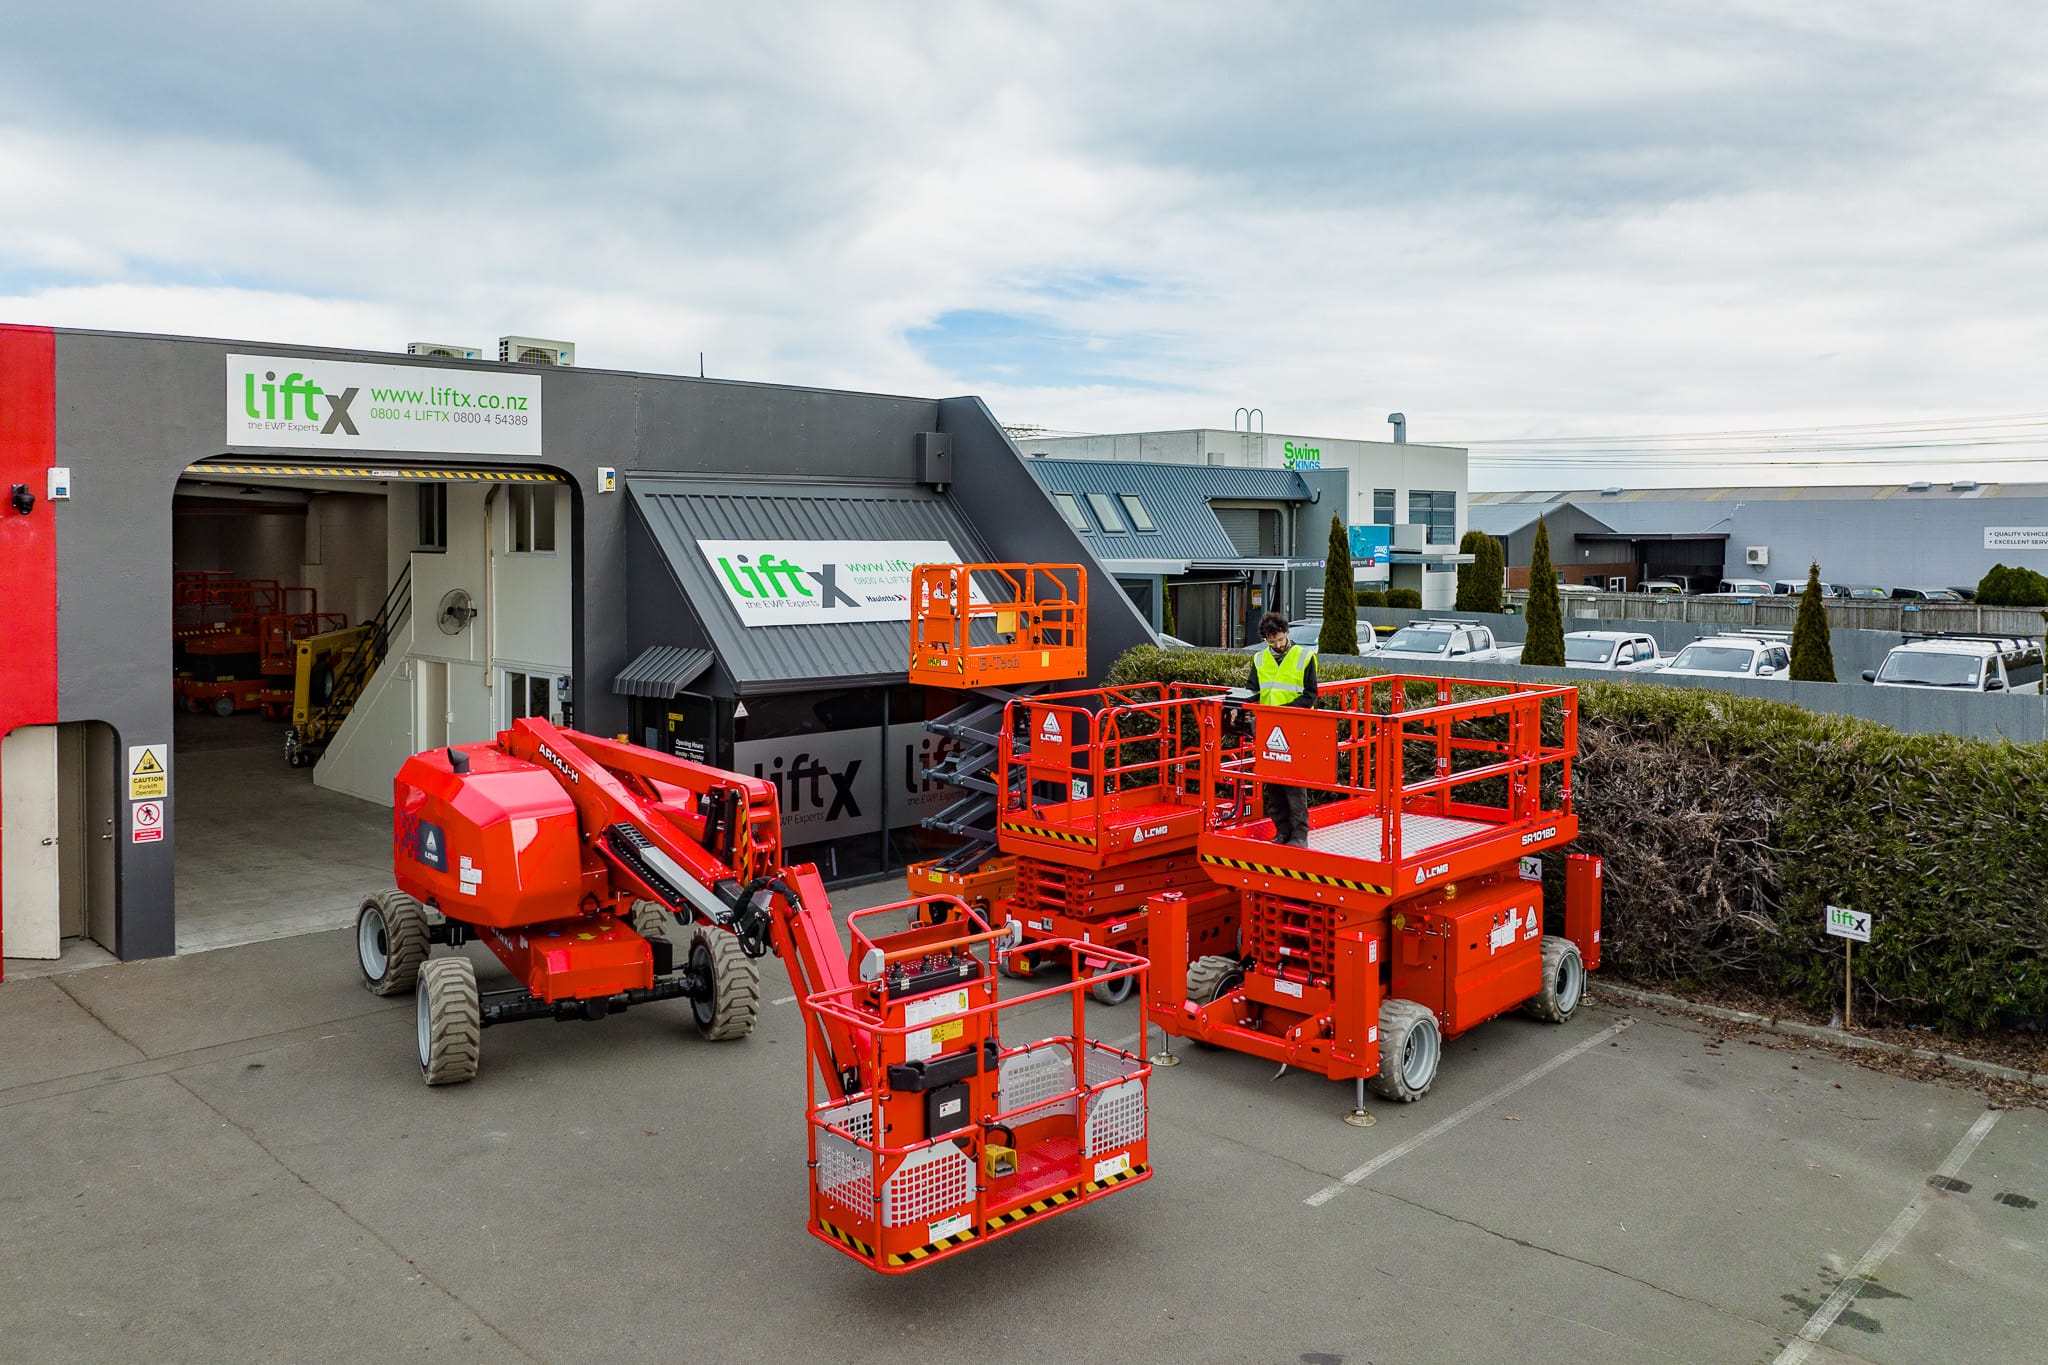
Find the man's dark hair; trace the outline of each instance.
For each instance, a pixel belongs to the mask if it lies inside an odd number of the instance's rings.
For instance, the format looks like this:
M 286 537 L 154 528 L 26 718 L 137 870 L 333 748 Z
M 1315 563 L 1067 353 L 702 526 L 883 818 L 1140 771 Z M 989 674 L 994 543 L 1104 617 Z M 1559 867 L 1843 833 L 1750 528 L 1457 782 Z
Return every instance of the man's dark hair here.
M 1276 612 L 1267 612 L 1258 621 L 1258 631 L 1261 638 L 1266 638 L 1288 631 L 1289 624 L 1284 616 Z

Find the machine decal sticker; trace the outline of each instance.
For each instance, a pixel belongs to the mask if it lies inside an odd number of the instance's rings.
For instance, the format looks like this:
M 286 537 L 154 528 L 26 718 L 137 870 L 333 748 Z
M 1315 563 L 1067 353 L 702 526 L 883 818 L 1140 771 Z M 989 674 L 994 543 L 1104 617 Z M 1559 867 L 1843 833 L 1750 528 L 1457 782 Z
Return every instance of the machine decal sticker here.
M 1558 831 L 1557 827 L 1553 826 L 1541 830 L 1533 831 L 1521 837 L 1521 846 L 1526 847 L 1547 841 L 1557 837 Z
M 972 1217 L 966 1214 L 959 1214 L 930 1224 L 928 1232 L 928 1241 L 937 1242 L 956 1235 L 972 1227 Z M 956 1108 L 959 1102 L 954 1101 Z
M 1098 1162 L 1094 1168 L 1094 1180 L 1098 1182 L 1120 1175 L 1130 1170 L 1131 1164 L 1129 1153 L 1125 1152 Z
M 1260 757 L 1277 762 L 1293 762 L 1285 734 L 1281 728 L 1276 724 L 1270 731 L 1266 739 L 1264 751 Z
M 401 851 L 415 861 L 433 870 L 444 873 L 448 870 L 445 833 L 439 826 L 413 815 L 401 815 L 398 821 L 398 844 Z
M 1507 912 L 1505 919 L 1494 927 L 1490 936 L 1490 955 L 1505 947 L 1512 946 L 1519 935 L 1521 926 L 1521 913 L 1519 909 L 1512 909 Z
M 1057 713 L 1047 711 L 1039 733 L 1043 739 L 1056 744 L 1065 743 Z

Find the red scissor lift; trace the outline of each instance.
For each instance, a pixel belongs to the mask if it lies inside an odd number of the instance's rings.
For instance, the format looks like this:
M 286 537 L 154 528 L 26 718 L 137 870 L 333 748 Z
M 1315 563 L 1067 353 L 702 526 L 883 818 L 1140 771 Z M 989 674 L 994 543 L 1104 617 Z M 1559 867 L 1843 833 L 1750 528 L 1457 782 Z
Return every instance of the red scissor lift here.
M 1029 976 L 1050 957 L 1038 945 L 1076 940 L 1140 954 L 1147 951 L 1147 900 L 1161 892 L 1180 892 L 1182 923 L 1196 955 L 1235 952 L 1240 892 L 1210 879 L 1197 855 L 1196 842 L 1204 824 L 1202 708 L 1216 709 L 1226 689 L 1192 684 L 1139 684 L 1033 697 L 1011 702 L 1003 725 L 998 784 L 1003 802 L 998 821 L 999 846 L 1016 860 L 1016 890 L 996 908 L 1023 925 L 1024 947 L 1003 959 L 1006 973 Z M 1121 1003 L 1131 989 L 1129 977 L 1106 977 L 1091 988 L 1103 1003 Z
M 1152 898 L 1150 1014 L 1165 1031 L 1358 1083 L 1357 1121 L 1364 1122 L 1363 1087 L 1400 1101 L 1417 1100 L 1434 1079 L 1442 1042 L 1518 1005 L 1554 1023 L 1568 1019 L 1582 997 L 1586 969 L 1598 966 L 1601 866 L 1597 857 L 1569 856 L 1562 933 L 1546 935 L 1541 873 L 1523 857 L 1571 843 L 1579 829 L 1572 805 L 1571 762 L 1577 748 L 1577 694 L 1574 688 L 1392 676 L 1325 685 L 1318 710 L 1230 703 L 1203 708 L 1201 861 L 1209 877 L 1245 893 L 1242 955 L 1189 951 L 1193 905 L 1183 894 Z M 1306 848 L 1275 844 L 1258 796 L 1268 780 L 1318 793 Z
M 174 614 L 175 696 L 185 708 L 196 713 L 209 709 L 223 717 L 258 708 L 273 720 L 289 714 L 293 701 L 297 641 L 322 632 L 347 626 L 346 614 L 319 612 L 316 589 L 284 586 L 271 579 L 239 579 L 220 571 L 180 571 L 174 575 Z

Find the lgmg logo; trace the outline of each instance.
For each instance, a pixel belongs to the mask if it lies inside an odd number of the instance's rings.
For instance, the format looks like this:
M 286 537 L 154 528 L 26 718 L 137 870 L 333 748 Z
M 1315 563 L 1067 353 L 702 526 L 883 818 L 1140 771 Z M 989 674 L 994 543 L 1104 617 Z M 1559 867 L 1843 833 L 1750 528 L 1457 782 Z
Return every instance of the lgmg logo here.
M 827 610 L 839 605 L 858 609 L 862 604 L 837 585 L 838 564 L 827 563 L 815 570 L 771 553 L 757 555 L 718 556 L 717 563 L 729 586 L 738 597 L 751 601 L 785 601 L 822 599 L 819 605 Z M 805 579 L 815 584 L 819 591 L 814 592 Z
M 324 400 L 327 411 L 321 434 L 345 433 L 349 435 L 361 435 L 348 410 L 359 390 L 353 387 L 345 389 L 338 395 L 329 394 L 301 372 L 290 372 L 280 384 L 275 371 L 265 371 L 260 387 L 254 370 L 245 373 L 245 412 L 251 420 L 295 422 L 301 420 L 296 413 L 302 409 L 304 421 L 309 423 L 323 420 L 315 400 Z M 257 407 L 259 390 L 262 397 L 262 408 Z
M 1320 448 L 1304 445 L 1298 446 L 1292 442 L 1283 442 L 1283 460 L 1285 468 L 1320 468 Z

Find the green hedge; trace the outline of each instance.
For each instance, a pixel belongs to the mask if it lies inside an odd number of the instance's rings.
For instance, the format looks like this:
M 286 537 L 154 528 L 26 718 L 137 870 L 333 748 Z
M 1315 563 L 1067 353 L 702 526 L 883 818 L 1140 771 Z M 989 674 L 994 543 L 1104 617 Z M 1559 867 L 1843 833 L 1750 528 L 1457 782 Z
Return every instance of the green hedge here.
M 1843 943 L 1823 933 L 1824 906 L 1831 903 L 1875 914 L 1875 938 L 1855 951 L 1857 1018 L 1976 1031 L 2005 1026 L 2037 1027 L 2048 1018 L 2048 747 L 1902 733 L 1854 718 L 1813 714 L 1788 703 L 1647 683 L 1596 682 L 1580 685 L 1580 751 L 1572 774 L 1582 832 L 1576 848 L 1605 857 L 1604 968 L 1643 984 L 1683 991 L 1739 984 L 1818 1010 L 1840 1007 Z M 1242 685 L 1244 665 L 1232 656 L 1139 647 L 1116 662 L 1110 682 L 1182 680 Z M 1328 682 L 1384 670 L 1319 661 L 1319 676 Z M 1561 877 L 1561 857 L 1550 856 L 1549 876 Z

